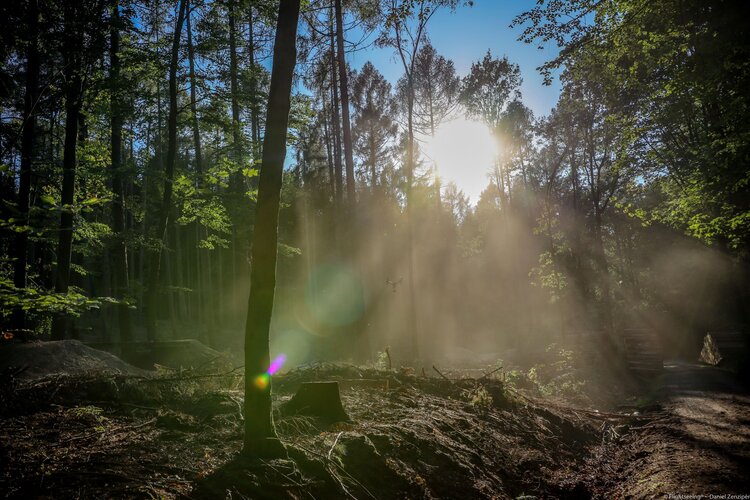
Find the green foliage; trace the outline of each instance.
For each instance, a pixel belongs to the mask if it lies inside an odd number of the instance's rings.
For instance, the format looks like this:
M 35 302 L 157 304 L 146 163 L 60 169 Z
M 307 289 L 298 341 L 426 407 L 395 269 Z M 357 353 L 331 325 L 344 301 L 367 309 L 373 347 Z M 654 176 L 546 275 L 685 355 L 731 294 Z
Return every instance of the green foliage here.
M 176 222 L 185 225 L 196 222 L 209 231 L 208 235 L 198 243 L 200 248 L 212 250 L 218 247 L 225 248 L 229 245 L 225 236 L 231 234 L 231 222 L 225 206 L 220 199 L 207 190 L 201 190 L 195 187 L 194 183 L 185 175 L 179 175 L 175 181 L 175 196 L 181 204 L 180 215 Z
M 532 285 L 540 287 L 549 293 L 549 299 L 550 303 L 556 303 L 562 298 L 565 290 L 568 285 L 568 281 L 565 273 L 560 270 L 558 265 L 553 258 L 551 252 L 545 251 L 540 254 L 539 259 L 539 265 L 533 268 L 529 274 Z
M 59 313 L 77 317 L 85 311 L 98 308 L 104 303 L 118 303 L 114 299 L 107 297 L 90 298 L 85 296 L 81 290 L 73 287 L 66 293 L 58 293 L 48 292 L 30 287 L 20 289 L 14 286 L 11 280 L 4 278 L 0 278 L 0 309 L 4 315 L 9 314 L 16 309 L 21 309 L 35 315 L 41 315 Z
M 574 396 L 580 393 L 583 389 L 586 382 L 578 378 L 577 370 L 575 368 L 573 351 L 565 349 L 554 344 L 547 346 L 546 352 L 553 357 L 548 363 L 534 365 L 528 372 L 528 378 L 537 388 L 543 395 L 553 395 Z
M 554 41 L 564 48 L 558 57 L 542 66 L 548 79 L 553 69 L 564 65 L 570 78 L 566 88 L 585 82 L 596 87 L 609 110 L 608 120 L 617 123 L 624 152 L 619 159 L 636 165 L 643 180 L 660 188 L 660 196 L 647 205 L 636 209 L 643 220 L 660 220 L 708 244 L 720 246 L 740 258 L 746 258 L 750 249 L 750 167 L 750 122 L 746 119 L 750 101 L 747 90 L 750 79 L 750 45 L 743 34 L 747 5 L 733 2 L 710 4 L 699 0 L 654 2 L 621 0 L 607 2 L 573 0 L 566 2 L 543 2 L 516 18 L 514 24 L 525 26 L 521 39 L 527 42 Z
M 298 256 L 302 254 L 302 249 L 295 247 L 279 242 L 278 245 L 278 251 L 279 255 L 286 258 L 290 258 Z
M 377 369 L 382 370 L 388 370 L 390 367 L 390 358 L 387 352 L 385 350 L 377 353 L 375 365 Z
M 492 395 L 488 392 L 486 388 L 479 383 L 476 387 L 469 389 L 465 389 L 461 391 L 461 397 L 474 407 L 481 410 L 485 410 L 491 408 L 494 402 Z
M 464 79 L 460 99 L 469 114 L 484 121 L 495 131 L 500 125 L 505 109 L 510 101 L 520 98 L 520 89 L 521 79 L 519 66 L 510 62 L 507 57 L 497 59 L 488 51 L 481 61 L 473 63 L 469 74 Z

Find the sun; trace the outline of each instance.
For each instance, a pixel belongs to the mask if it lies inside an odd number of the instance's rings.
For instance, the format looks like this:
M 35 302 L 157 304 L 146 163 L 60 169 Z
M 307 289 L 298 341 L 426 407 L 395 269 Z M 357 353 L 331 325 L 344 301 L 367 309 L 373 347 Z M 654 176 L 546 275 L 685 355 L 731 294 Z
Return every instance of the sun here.
M 498 143 L 487 126 L 483 123 L 462 117 L 443 124 L 438 128 L 434 136 L 427 139 L 422 146 L 422 152 L 435 167 L 438 175 L 443 185 L 449 182 L 454 182 L 465 194 L 469 196 L 472 203 L 476 202 L 488 183 L 487 175 L 493 166 L 499 153 Z

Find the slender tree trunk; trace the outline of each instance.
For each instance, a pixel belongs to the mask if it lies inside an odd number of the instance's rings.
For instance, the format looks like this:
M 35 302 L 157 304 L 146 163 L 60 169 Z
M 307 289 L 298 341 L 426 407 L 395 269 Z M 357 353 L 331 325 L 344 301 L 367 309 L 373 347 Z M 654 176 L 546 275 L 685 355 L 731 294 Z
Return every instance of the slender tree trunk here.
M 174 172 L 176 159 L 177 143 L 177 73 L 179 58 L 179 49 L 183 22 L 185 18 L 186 0 L 180 0 L 179 9 L 174 31 L 169 72 L 169 108 L 167 125 L 168 129 L 168 139 L 164 178 L 163 196 L 155 237 L 164 245 L 166 238 L 166 233 L 172 198 Z M 150 341 L 155 340 L 156 330 L 156 315 L 161 258 L 162 251 L 160 249 L 154 253 L 149 271 L 147 307 L 147 336 Z
M 335 201 L 336 192 L 335 185 L 335 171 L 331 140 L 331 134 L 329 124 L 329 117 L 328 110 L 329 106 L 326 99 L 327 89 L 321 87 L 321 94 L 323 102 L 323 118 L 324 136 L 328 166 L 329 182 L 331 193 L 331 199 Z
M 122 300 L 126 297 L 129 288 L 128 281 L 128 269 L 126 244 L 124 238 L 124 207 L 122 149 L 123 108 L 122 99 L 122 86 L 120 80 L 120 62 L 119 58 L 120 34 L 120 16 L 118 0 L 113 0 L 111 19 L 110 71 L 111 99 L 111 178 L 113 197 L 112 209 L 113 229 L 115 241 L 112 251 L 112 279 L 115 298 Z M 120 341 L 125 342 L 132 340 L 131 322 L 129 308 L 124 304 L 119 304 L 117 309 L 120 337 Z
M 275 291 L 279 208 L 284 164 L 293 75 L 296 58 L 296 37 L 300 0 L 281 0 L 276 33 L 263 153 L 258 195 L 255 230 L 255 240 L 252 251 L 251 285 L 245 335 L 245 420 L 244 453 L 255 456 L 284 455 L 284 450 L 275 432 L 271 410 L 271 389 L 270 380 L 263 378 L 270 366 L 269 335 Z
M 254 14 L 252 3 L 249 8 L 248 31 L 248 42 L 249 64 L 251 73 L 250 80 L 250 89 L 251 103 L 250 107 L 251 119 L 251 133 L 253 144 L 253 162 L 258 161 L 260 154 L 260 131 L 258 103 L 258 96 L 255 54 L 256 49 L 254 29 Z
M 605 329 L 611 329 L 612 325 L 612 313 L 611 306 L 609 268 L 604 246 L 604 240 L 602 218 L 601 210 L 597 207 L 594 208 L 594 240 L 596 257 L 596 261 L 599 268 L 600 276 L 602 311 L 602 322 Z
M 246 278 L 247 267 L 247 253 L 250 242 L 250 230 L 244 223 L 251 213 L 246 209 L 245 196 L 247 189 L 245 177 L 240 169 L 231 175 L 229 182 L 231 217 L 232 221 L 231 264 L 228 269 L 231 274 L 227 277 L 233 296 L 238 287 L 239 283 Z M 237 44 L 236 41 L 237 10 L 236 0 L 230 0 L 228 12 L 229 34 L 230 84 L 230 94 L 232 121 L 232 159 L 239 166 L 244 166 L 244 158 L 242 144 L 243 137 L 240 124 Z M 238 319 L 236 309 L 231 307 L 232 320 Z
M 63 173 L 61 199 L 62 206 L 57 251 L 57 270 L 55 288 L 56 293 L 67 293 L 69 288 L 73 231 L 73 209 L 75 190 L 75 173 L 77 161 L 77 146 L 80 114 L 82 102 L 82 87 L 81 46 L 82 34 L 78 31 L 79 1 L 65 2 L 64 11 L 65 33 L 64 37 L 65 89 L 65 101 L 66 117 L 63 162 Z M 66 316 L 59 314 L 54 319 L 52 325 L 52 340 L 62 340 L 65 336 L 69 322 Z
M 230 70 L 230 92 L 232 123 L 232 133 L 234 161 L 239 162 L 241 158 L 242 149 L 240 123 L 240 112 L 238 94 L 238 80 L 237 76 L 238 70 L 237 54 L 236 35 L 236 10 L 235 0 L 229 0 L 228 23 L 229 21 L 229 48 Z
M 419 358 L 419 336 L 417 307 L 416 303 L 414 254 L 413 199 L 414 153 L 414 136 L 413 121 L 414 91 L 412 73 L 407 74 L 407 151 L 406 174 L 407 178 L 406 195 L 406 207 L 408 242 L 408 274 L 409 308 L 408 323 L 410 334 L 412 355 L 415 360 Z
M 27 13 L 28 37 L 29 42 L 27 52 L 23 123 L 18 201 L 17 206 L 20 225 L 29 226 L 29 214 L 32 160 L 34 153 L 36 118 L 36 112 L 35 108 L 38 92 L 39 64 L 38 29 L 38 22 L 39 14 L 37 0 L 29 0 Z M 14 287 L 19 288 L 26 288 L 27 282 L 27 261 L 28 231 L 22 230 L 16 234 L 14 272 Z M 26 328 L 25 313 L 20 307 L 13 313 L 13 328 L 24 336 Z
M 190 103 L 192 119 L 191 121 L 194 145 L 195 165 L 199 186 L 202 184 L 203 164 L 200 131 L 197 109 L 197 81 L 195 71 L 195 52 L 192 37 L 191 14 L 189 0 L 186 0 L 186 23 L 188 54 L 190 89 Z
M 371 124 L 370 128 L 369 139 L 369 157 L 371 180 L 371 186 L 373 194 L 374 194 L 377 188 L 377 149 L 375 143 L 374 135 L 375 133 L 374 128 Z
M 180 289 L 174 293 L 177 308 L 179 317 L 182 320 L 188 319 L 188 309 L 185 291 L 182 290 L 188 286 L 186 280 L 184 270 L 184 265 L 187 259 L 182 247 L 180 226 L 172 223 L 171 232 L 173 233 L 174 259 L 172 259 L 175 282 Z
M 335 198 L 337 208 L 337 212 L 341 208 L 343 200 L 343 168 L 341 160 L 341 122 L 339 113 L 340 105 L 338 87 L 338 78 L 336 72 L 335 41 L 333 21 L 333 12 L 331 12 L 331 30 L 330 41 L 331 63 L 332 109 L 334 147 L 334 156 L 336 193 Z
M 195 53 L 192 36 L 191 11 L 189 0 L 186 0 L 186 22 L 190 91 L 191 122 L 194 147 L 196 178 L 196 187 L 201 191 L 203 187 L 203 165 L 202 148 L 197 108 L 197 80 L 195 70 Z M 207 230 L 196 220 L 194 229 L 196 248 L 196 255 L 198 295 L 198 305 L 199 315 L 205 323 L 209 323 L 211 297 L 212 293 L 211 285 L 210 262 L 211 257 L 209 251 L 197 247 L 202 235 L 207 235 Z M 209 344 L 213 343 L 209 329 L 207 340 Z
M 350 120 L 348 85 L 348 77 L 345 59 L 343 28 L 343 12 L 341 0 L 335 0 L 337 53 L 342 117 L 344 154 L 346 171 L 346 185 L 349 217 L 353 219 L 353 212 L 355 205 L 355 185 L 352 142 Z

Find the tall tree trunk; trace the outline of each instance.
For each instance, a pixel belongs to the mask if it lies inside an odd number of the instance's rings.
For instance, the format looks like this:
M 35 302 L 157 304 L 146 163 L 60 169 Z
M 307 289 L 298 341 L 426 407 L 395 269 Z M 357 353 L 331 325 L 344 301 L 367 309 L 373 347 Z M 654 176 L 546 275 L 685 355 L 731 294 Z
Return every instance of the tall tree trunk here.
M 110 72 L 111 98 L 111 178 L 113 197 L 112 209 L 113 229 L 115 241 L 112 251 L 112 280 L 115 299 L 123 300 L 126 296 L 129 288 L 128 281 L 128 269 L 126 244 L 124 238 L 124 204 L 122 152 L 123 105 L 122 100 L 122 85 L 120 81 L 120 61 L 119 57 L 120 35 L 120 16 L 118 0 L 113 0 L 111 19 Z M 126 304 L 121 304 L 117 306 L 120 337 L 120 341 L 125 342 L 132 340 L 132 335 L 130 313 Z
M 232 258 L 229 281 L 233 291 L 237 289 L 238 284 L 246 273 L 247 253 L 249 245 L 249 231 L 243 228 L 243 223 L 249 214 L 243 208 L 247 188 L 244 175 L 241 170 L 232 174 L 229 187 L 234 203 L 232 231 Z M 237 10 L 236 0 L 230 0 L 228 12 L 229 16 L 230 93 L 232 124 L 232 159 L 239 165 L 243 164 L 242 134 L 240 120 L 237 47 Z
M 38 93 L 39 63 L 38 30 L 38 22 L 39 14 L 37 0 L 29 0 L 27 13 L 28 35 L 29 42 L 27 52 L 23 123 L 18 201 L 17 206 L 20 225 L 29 226 L 29 214 L 32 160 L 34 152 L 36 117 L 35 107 Z M 27 284 L 27 261 L 28 231 L 24 230 L 17 233 L 15 242 L 14 287 L 19 288 L 25 288 Z M 26 328 L 25 319 L 25 312 L 20 308 L 13 313 L 13 328 L 24 336 Z
M 197 112 L 197 81 L 195 71 L 195 52 L 192 37 L 191 12 L 189 0 L 186 0 L 186 23 L 190 89 L 190 103 L 192 119 L 191 122 L 194 145 L 195 165 L 199 186 L 202 184 L 203 164 L 199 122 Z
M 236 32 L 236 10 L 235 0 L 229 0 L 228 16 L 229 26 L 229 48 L 230 70 L 230 92 L 232 123 L 232 138 L 233 142 L 232 147 L 235 162 L 240 162 L 242 153 L 240 121 L 240 113 L 238 93 L 238 68 L 237 55 Z
M 179 49 L 183 22 L 185 18 L 186 0 L 180 0 L 173 38 L 171 57 L 169 71 L 169 108 L 167 125 L 168 129 L 168 141 L 164 176 L 163 197 L 155 236 L 163 246 L 166 239 L 167 224 L 172 200 L 173 184 L 177 145 L 177 73 L 179 58 Z M 156 330 L 156 315 L 161 258 L 161 248 L 154 253 L 149 271 L 147 307 L 147 336 L 149 340 L 155 340 Z
M 346 185 L 349 217 L 352 218 L 355 202 L 355 185 L 352 142 L 349 110 L 348 77 L 345 59 L 343 28 L 343 12 L 341 0 L 335 0 L 337 53 L 340 91 L 343 133 L 343 140 L 346 174 Z
M 601 209 L 597 205 L 594 209 L 594 246 L 595 256 L 600 275 L 601 297 L 602 325 L 605 330 L 611 330 L 612 325 L 611 290 L 609 272 L 609 268 L 604 245 L 604 239 L 602 217 Z
M 81 42 L 82 38 L 77 21 L 77 16 L 81 15 L 78 0 L 64 3 L 64 27 L 65 32 L 63 44 L 65 88 L 65 101 L 66 117 L 63 162 L 63 173 L 61 199 L 62 206 L 57 251 L 57 270 L 55 288 L 56 293 L 67 293 L 69 288 L 73 230 L 73 209 L 75 190 L 75 173 L 77 161 L 77 146 L 80 114 L 82 102 L 82 70 L 81 63 L 82 51 Z M 69 322 L 66 316 L 59 314 L 54 317 L 52 325 L 52 340 L 60 340 L 64 338 Z
M 192 38 L 191 9 L 189 0 L 186 0 L 186 22 L 190 91 L 191 122 L 194 147 L 196 178 L 196 186 L 200 191 L 203 187 L 203 165 L 202 148 L 199 123 L 197 111 L 197 80 L 195 70 L 195 51 Z M 197 248 L 202 235 L 207 235 L 207 231 L 199 222 L 195 221 L 194 236 L 196 247 L 196 255 L 198 295 L 198 309 L 202 320 L 208 324 L 210 305 L 212 293 L 211 286 L 210 261 L 211 256 L 208 250 Z M 209 330 L 207 337 L 208 344 L 212 344 L 212 338 Z
M 410 331 L 410 335 L 412 355 L 415 360 L 419 358 L 419 340 L 418 317 L 416 301 L 414 253 L 413 198 L 414 156 L 414 136 L 413 119 L 414 95 L 413 70 L 407 76 L 407 150 L 406 173 L 407 180 L 406 193 L 406 207 L 408 242 L 408 275 L 409 305 L 408 324 Z
M 260 154 L 260 131 L 258 101 L 258 96 L 255 54 L 256 49 L 254 29 L 254 14 L 252 3 L 249 7 L 248 32 L 248 47 L 249 63 L 251 74 L 249 82 L 250 86 L 250 94 L 251 102 L 250 106 L 251 120 L 251 133 L 253 145 L 253 162 L 258 161 Z
M 374 194 L 377 188 L 377 148 L 376 148 L 374 135 L 375 133 L 374 127 L 371 124 L 369 134 L 369 158 L 371 181 L 371 185 L 372 193 Z
M 281 0 L 276 33 L 263 151 L 262 163 L 258 193 L 254 243 L 252 253 L 251 285 L 245 334 L 245 420 L 244 453 L 256 456 L 277 456 L 285 453 L 275 431 L 271 410 L 271 384 L 266 377 L 270 364 L 269 332 L 275 292 L 279 210 L 286 142 L 294 67 L 296 62 L 296 34 L 301 0 Z
M 343 15 L 342 0 L 334 0 L 335 6 L 337 51 L 343 132 L 342 136 L 343 140 L 346 175 L 347 204 L 344 222 L 347 246 L 346 251 L 353 267 L 359 267 L 356 261 L 357 251 L 357 237 L 354 231 L 357 219 L 356 214 L 356 196 L 352 140 L 350 119 L 349 98 L 348 75 L 345 57 L 343 23 Z M 360 350 L 365 357 L 369 356 L 367 339 L 362 339 L 357 335 L 350 335 L 351 341 L 355 343 L 354 350 Z M 361 333 L 367 331 L 362 324 L 354 325 L 354 329 Z
M 329 124 L 329 117 L 328 110 L 329 106 L 326 99 L 327 90 L 323 86 L 321 89 L 321 93 L 323 104 L 323 109 L 322 113 L 323 117 L 324 138 L 326 149 L 327 162 L 328 166 L 329 184 L 331 192 L 331 199 L 335 201 L 336 192 L 335 185 L 335 171 L 331 140 L 331 134 Z
M 341 122 L 339 113 L 340 105 L 338 87 L 338 80 L 336 67 L 337 65 L 336 60 L 333 12 L 331 12 L 330 39 L 331 68 L 332 110 L 334 149 L 335 181 L 336 188 L 335 199 L 337 210 L 342 206 L 343 196 L 343 168 L 341 160 Z

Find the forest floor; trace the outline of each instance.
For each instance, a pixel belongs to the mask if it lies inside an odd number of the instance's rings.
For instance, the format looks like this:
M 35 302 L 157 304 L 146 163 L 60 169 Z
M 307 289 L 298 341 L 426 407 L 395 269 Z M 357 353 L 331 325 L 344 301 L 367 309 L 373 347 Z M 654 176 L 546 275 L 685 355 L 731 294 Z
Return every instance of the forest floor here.
M 336 364 L 317 364 L 301 367 L 275 379 L 274 408 L 284 404 L 304 381 L 337 380 L 350 421 L 329 425 L 309 417 L 276 415 L 277 430 L 288 451 L 288 459 L 248 462 L 237 458 L 242 443 L 241 378 L 235 370 L 218 375 L 199 371 L 163 371 L 147 377 L 138 372 L 54 374 L 16 381 L 7 373 L 0 391 L 0 490 L 6 498 L 559 498 L 663 497 L 667 493 L 746 493 L 750 435 L 750 401 L 725 371 L 689 365 L 669 365 L 656 393 L 635 411 L 596 411 L 510 389 L 493 374 L 472 378 L 444 370 L 446 378 Z
M 692 498 L 743 498 L 750 498 L 750 397 L 731 372 L 714 367 L 687 362 L 668 362 L 661 380 L 656 385 L 642 418 L 622 436 L 597 450 L 581 474 L 585 487 L 594 497 L 613 498 L 662 498 L 679 495 L 688 495 Z

